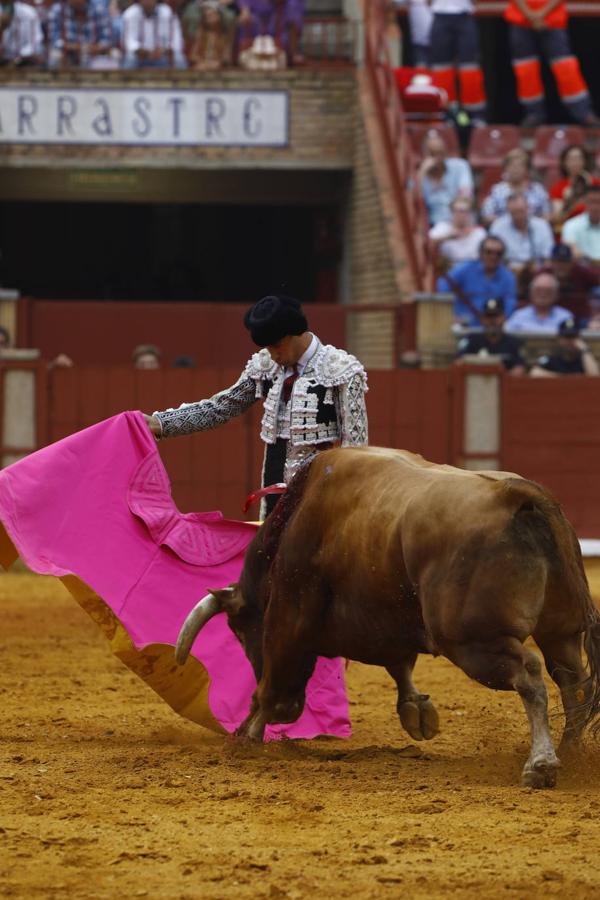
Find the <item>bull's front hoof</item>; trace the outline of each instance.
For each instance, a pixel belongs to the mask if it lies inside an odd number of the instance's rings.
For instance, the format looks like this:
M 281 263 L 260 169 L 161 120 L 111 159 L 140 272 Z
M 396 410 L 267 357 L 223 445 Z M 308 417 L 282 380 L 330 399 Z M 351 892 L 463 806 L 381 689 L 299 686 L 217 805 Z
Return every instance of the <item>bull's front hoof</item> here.
M 417 698 L 399 704 L 398 711 L 401 723 L 406 732 L 415 740 L 429 740 L 439 733 L 439 719 L 436 709 L 428 697 L 423 699 Z
M 557 759 L 556 762 L 545 760 L 540 760 L 531 765 L 527 764 L 523 770 L 521 778 L 521 783 L 523 787 L 538 789 L 552 788 L 556 786 L 558 771 L 560 764 Z
M 234 736 L 257 742 L 262 742 L 264 735 L 265 724 L 261 717 L 257 714 L 250 715 L 235 731 Z

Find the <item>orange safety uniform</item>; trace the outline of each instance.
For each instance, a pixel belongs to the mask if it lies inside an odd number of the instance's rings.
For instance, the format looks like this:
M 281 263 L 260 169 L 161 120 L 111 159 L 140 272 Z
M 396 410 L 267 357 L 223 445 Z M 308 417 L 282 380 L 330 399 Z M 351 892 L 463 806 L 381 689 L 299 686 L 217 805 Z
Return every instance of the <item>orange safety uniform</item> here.
M 544 91 L 539 54 L 536 38 L 538 34 L 542 51 L 547 58 L 557 85 L 559 95 L 575 119 L 583 122 L 591 111 L 591 101 L 577 58 L 572 54 L 567 33 L 568 16 L 566 4 L 563 0 L 545 16 L 543 29 L 533 29 L 532 24 L 514 0 L 510 0 L 503 16 L 509 24 L 509 38 L 511 46 L 512 65 L 516 80 L 519 101 L 529 110 L 536 112 L 541 120 L 545 116 Z M 523 0 L 532 12 L 543 9 L 547 5 L 546 0 Z

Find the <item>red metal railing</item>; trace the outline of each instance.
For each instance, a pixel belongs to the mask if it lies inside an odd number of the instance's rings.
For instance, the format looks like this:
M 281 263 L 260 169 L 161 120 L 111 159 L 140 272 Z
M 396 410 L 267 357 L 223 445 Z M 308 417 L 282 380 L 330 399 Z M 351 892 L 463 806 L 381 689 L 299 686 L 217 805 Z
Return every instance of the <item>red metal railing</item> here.
M 358 22 L 338 17 L 321 17 L 307 19 L 304 24 L 300 45 L 306 63 L 311 66 L 332 65 L 353 65 L 356 54 Z
M 425 212 L 416 181 L 416 166 L 410 143 L 405 119 L 391 64 L 386 40 L 389 5 L 383 0 L 363 0 L 365 28 L 365 66 L 374 103 L 377 111 L 390 181 L 392 186 L 394 206 L 404 238 L 411 272 L 417 290 L 423 290 L 428 282 L 429 263 L 427 258 L 424 237 L 428 233 Z

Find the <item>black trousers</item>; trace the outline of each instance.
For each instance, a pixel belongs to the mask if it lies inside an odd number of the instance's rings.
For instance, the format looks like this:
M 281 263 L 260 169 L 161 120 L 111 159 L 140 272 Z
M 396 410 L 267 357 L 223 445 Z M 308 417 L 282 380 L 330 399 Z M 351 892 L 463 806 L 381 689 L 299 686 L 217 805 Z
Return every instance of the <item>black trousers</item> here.
M 284 481 L 284 472 L 287 453 L 287 440 L 281 439 L 277 439 L 275 444 L 271 444 L 267 445 L 264 469 L 263 487 L 282 482 Z M 265 497 L 266 515 L 270 513 L 279 499 L 280 494 L 272 494 Z

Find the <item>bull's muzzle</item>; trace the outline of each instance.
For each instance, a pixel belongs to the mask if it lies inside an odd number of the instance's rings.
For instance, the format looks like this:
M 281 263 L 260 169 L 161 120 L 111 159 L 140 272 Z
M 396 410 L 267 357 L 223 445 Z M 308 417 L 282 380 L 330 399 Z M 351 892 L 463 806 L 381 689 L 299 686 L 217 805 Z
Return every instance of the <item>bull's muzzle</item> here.
M 219 592 L 221 597 L 209 592 L 192 610 L 187 617 L 179 634 L 175 649 L 175 660 L 180 665 L 184 665 L 194 642 L 197 636 L 206 623 L 216 615 L 224 610 L 222 596 L 229 588 Z

